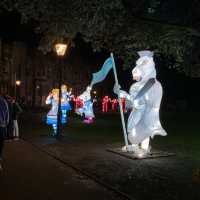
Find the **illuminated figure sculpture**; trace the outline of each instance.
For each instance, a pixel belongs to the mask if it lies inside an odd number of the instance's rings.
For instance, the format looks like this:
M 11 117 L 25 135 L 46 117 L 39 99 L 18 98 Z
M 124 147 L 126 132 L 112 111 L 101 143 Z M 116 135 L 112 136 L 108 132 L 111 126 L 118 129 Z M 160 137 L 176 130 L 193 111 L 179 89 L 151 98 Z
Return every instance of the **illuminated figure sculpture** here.
M 67 112 L 71 110 L 72 109 L 70 103 L 72 97 L 71 90 L 69 92 L 67 91 L 67 87 L 66 85 L 62 85 L 61 88 L 61 93 L 62 97 L 61 100 L 61 104 L 62 120 L 61 118 L 62 123 L 66 123 L 67 121 Z
M 117 109 L 118 104 L 118 100 L 116 99 L 112 99 L 111 103 L 112 101 L 112 111 L 116 111 Z
M 123 112 L 127 111 L 126 110 L 126 98 L 121 98 L 122 106 Z
M 84 107 L 83 106 L 83 101 L 77 97 L 75 97 L 73 98 L 74 108 L 75 112 L 80 108 Z
M 104 98 L 102 100 L 102 112 L 108 112 L 108 105 L 110 101 L 111 103 L 111 98 L 110 100 L 109 96 L 104 96 Z
M 51 93 L 50 93 L 46 99 L 46 104 L 51 104 L 52 106 L 50 111 L 48 112 L 47 117 L 47 123 L 48 125 L 52 125 L 54 132 L 55 135 L 57 131 L 57 121 L 58 105 L 59 93 L 59 89 L 53 89 Z
M 95 116 L 94 117 L 93 106 L 93 102 L 91 100 L 91 89 L 92 89 L 89 85 L 86 90 L 87 91 L 85 91 L 79 96 L 78 97 L 79 100 L 82 100 L 83 104 L 83 106 L 82 107 L 77 109 L 76 112 L 78 114 L 82 116 L 84 115 L 85 119 L 84 118 L 84 123 L 88 123 L 88 124 L 92 123 Z
M 128 119 L 127 129 L 128 135 L 128 139 L 131 144 L 122 148 L 122 150 L 127 151 L 131 151 L 135 153 L 148 153 L 150 150 L 149 142 L 151 137 L 152 138 L 156 135 L 166 136 L 167 134 L 161 125 L 159 117 L 159 113 L 160 105 L 162 97 L 162 93 L 163 93 L 161 84 L 156 79 L 156 75 L 155 64 L 153 58 L 153 52 L 149 51 L 140 51 L 138 53 L 140 57 L 136 62 L 136 67 L 132 71 L 133 80 L 138 81 L 130 86 L 129 95 L 126 91 L 120 90 L 120 85 L 115 85 L 114 92 L 118 94 L 121 98 L 125 97 L 127 102 L 128 100 L 128 105 L 131 105 L 131 112 Z

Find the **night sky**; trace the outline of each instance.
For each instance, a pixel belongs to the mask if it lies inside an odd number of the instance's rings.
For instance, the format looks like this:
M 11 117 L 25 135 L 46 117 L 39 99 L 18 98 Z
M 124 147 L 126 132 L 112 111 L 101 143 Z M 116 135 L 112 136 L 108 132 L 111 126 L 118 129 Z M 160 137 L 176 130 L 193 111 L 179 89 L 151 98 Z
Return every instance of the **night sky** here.
M 3 37 L 1 38 L 7 41 L 20 41 L 25 42 L 28 46 L 33 47 L 37 47 L 40 37 L 40 35 L 34 33 L 34 26 L 35 22 L 31 21 L 30 21 L 26 24 L 22 24 L 20 20 L 21 20 L 21 17 L 19 13 L 15 12 L 4 12 L 0 14 L 0 24 L 2 28 L 0 32 L 0 36 Z

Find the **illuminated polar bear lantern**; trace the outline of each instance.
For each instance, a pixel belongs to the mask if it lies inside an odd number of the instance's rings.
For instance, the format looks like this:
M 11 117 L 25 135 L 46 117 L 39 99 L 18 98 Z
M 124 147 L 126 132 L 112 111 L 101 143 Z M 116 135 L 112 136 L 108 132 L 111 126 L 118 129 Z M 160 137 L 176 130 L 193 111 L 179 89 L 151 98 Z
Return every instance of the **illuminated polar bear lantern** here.
M 136 65 L 132 71 L 133 80 L 137 82 L 132 84 L 128 93 L 122 90 L 120 90 L 120 86 L 118 85 L 115 86 L 114 91 L 116 93 L 121 97 L 119 98 L 125 98 L 132 111 L 129 116 L 127 125 L 128 139 L 131 144 L 122 148 L 123 151 L 127 151 L 137 153 L 150 153 L 150 145 L 149 147 L 150 138 L 152 138 L 156 135 L 166 136 L 167 135 L 166 131 L 162 128 L 159 117 L 159 110 L 163 92 L 162 87 L 160 83 L 156 78 L 156 74 L 155 65 L 153 58 L 153 52 L 149 51 L 140 51 L 138 53 L 140 57 L 136 62 Z

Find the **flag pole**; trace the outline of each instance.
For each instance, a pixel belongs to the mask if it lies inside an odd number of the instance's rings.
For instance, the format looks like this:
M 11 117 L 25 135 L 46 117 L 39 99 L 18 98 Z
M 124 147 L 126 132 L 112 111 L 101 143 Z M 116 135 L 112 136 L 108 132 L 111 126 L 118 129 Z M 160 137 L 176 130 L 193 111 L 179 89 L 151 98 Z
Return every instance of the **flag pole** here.
M 122 123 L 124 137 L 125 145 L 128 149 L 128 140 L 126 130 L 125 122 L 124 117 L 122 104 L 120 96 L 118 94 L 118 98 L 120 109 L 121 121 Z M 113 55 L 113 53 L 111 53 L 111 57 L 113 65 L 113 69 L 115 80 L 115 84 L 118 85 L 119 85 L 117 74 L 116 67 L 115 68 L 115 63 Z

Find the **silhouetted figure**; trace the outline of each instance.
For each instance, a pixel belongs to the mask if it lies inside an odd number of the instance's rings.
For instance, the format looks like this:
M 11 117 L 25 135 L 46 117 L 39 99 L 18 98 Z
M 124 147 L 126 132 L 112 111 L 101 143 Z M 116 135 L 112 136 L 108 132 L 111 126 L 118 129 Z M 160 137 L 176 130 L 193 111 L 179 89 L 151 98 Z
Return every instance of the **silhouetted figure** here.
M 6 101 L 8 106 L 9 114 L 9 122 L 7 128 L 6 135 L 6 139 L 8 140 L 12 140 L 13 138 L 13 126 L 14 128 L 13 114 L 12 97 L 11 97 L 8 95 L 6 95 L 5 98 Z
M 15 140 L 18 140 L 19 138 L 19 132 L 18 121 L 18 117 L 19 115 L 22 111 L 22 109 L 16 100 L 13 98 L 12 102 L 12 106 L 13 112 L 12 111 L 13 116 L 12 114 L 13 122 L 13 136 Z
M 9 110 L 8 105 L 5 99 L 1 96 L 0 97 L 0 170 L 2 170 L 2 166 L 3 152 L 4 141 L 6 133 L 7 128 L 9 121 Z

